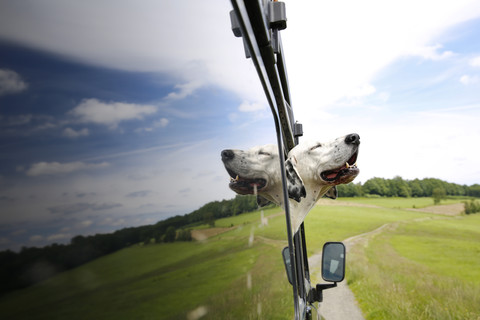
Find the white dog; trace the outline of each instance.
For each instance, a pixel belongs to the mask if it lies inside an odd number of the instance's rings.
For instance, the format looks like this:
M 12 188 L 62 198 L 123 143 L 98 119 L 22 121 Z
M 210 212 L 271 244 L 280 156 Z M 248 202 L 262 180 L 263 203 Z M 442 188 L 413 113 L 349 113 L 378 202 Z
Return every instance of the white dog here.
M 289 153 L 287 162 L 289 166 L 293 165 L 302 179 L 306 190 L 306 198 L 299 202 L 290 201 L 290 208 L 293 234 L 296 232 L 308 213 L 316 203 L 320 197 L 327 194 L 332 198 L 336 198 L 335 185 L 351 183 L 360 172 L 356 165 L 359 150 L 360 138 L 358 134 L 350 134 L 326 143 L 314 142 L 301 143 L 293 148 Z
M 282 183 L 278 153 L 278 149 L 276 145 L 266 145 L 254 147 L 245 151 L 228 149 L 221 152 L 222 160 L 226 169 L 230 176 L 230 182 L 229 187 L 237 193 L 243 195 L 256 193 L 258 202 L 260 206 L 265 204 L 269 201 L 279 205 L 284 206 Z M 305 189 L 301 179 L 292 163 L 286 164 L 286 173 L 289 198 L 300 201 L 301 197 L 305 197 Z

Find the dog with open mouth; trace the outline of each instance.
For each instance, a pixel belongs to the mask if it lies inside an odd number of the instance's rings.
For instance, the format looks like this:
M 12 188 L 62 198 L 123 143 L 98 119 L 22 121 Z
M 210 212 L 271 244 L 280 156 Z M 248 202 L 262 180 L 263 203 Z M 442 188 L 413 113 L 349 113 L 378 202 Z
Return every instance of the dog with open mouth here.
M 247 150 L 240 150 L 226 149 L 221 152 L 222 160 L 226 169 L 230 176 L 230 182 L 229 186 L 232 190 L 241 195 L 256 194 L 259 207 L 271 202 L 284 207 L 282 183 L 280 171 L 280 166 L 277 146 L 272 144 L 271 145 L 257 146 Z M 298 202 L 306 195 L 302 180 L 295 167 L 290 163 L 286 164 L 286 175 L 289 198 Z
M 295 168 L 302 179 L 306 192 L 306 197 L 300 202 L 296 202 L 290 201 L 290 207 L 292 227 L 293 234 L 296 232 L 308 213 L 322 196 L 327 195 L 331 198 L 336 198 L 337 195 L 335 186 L 341 184 L 347 184 L 353 181 L 360 172 L 356 164 L 359 151 L 360 139 L 358 134 L 353 133 L 336 139 L 326 143 L 316 141 L 301 143 L 296 146 L 289 152 L 286 164 Z

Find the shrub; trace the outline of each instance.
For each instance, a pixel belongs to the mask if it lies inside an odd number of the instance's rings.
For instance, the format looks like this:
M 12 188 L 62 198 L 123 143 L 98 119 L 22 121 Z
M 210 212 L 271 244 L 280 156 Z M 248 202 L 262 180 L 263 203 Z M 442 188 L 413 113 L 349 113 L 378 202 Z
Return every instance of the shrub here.
M 477 201 L 472 199 L 472 200 L 464 202 L 465 208 L 465 214 L 473 214 L 479 212 L 480 212 L 480 202 Z

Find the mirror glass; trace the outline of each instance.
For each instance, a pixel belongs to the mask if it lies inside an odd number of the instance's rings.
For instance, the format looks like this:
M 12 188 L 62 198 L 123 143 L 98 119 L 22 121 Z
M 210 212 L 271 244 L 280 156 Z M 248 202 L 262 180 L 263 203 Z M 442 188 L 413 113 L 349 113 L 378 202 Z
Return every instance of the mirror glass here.
M 340 242 L 326 242 L 323 248 L 322 255 L 322 277 L 325 281 L 338 282 L 343 281 L 345 274 L 345 257 L 346 253 L 344 244 Z
M 292 283 L 292 272 L 290 258 L 289 248 L 287 247 L 286 247 L 282 250 L 282 254 L 284 262 L 288 280 L 291 285 Z

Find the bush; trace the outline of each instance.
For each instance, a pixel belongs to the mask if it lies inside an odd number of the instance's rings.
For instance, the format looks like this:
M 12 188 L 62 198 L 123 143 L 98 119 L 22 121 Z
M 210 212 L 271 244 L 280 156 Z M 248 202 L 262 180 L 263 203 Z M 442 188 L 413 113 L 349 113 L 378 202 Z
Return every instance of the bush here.
M 479 212 L 480 212 L 480 202 L 476 201 L 472 199 L 472 200 L 464 202 L 465 208 L 465 214 L 473 214 Z

